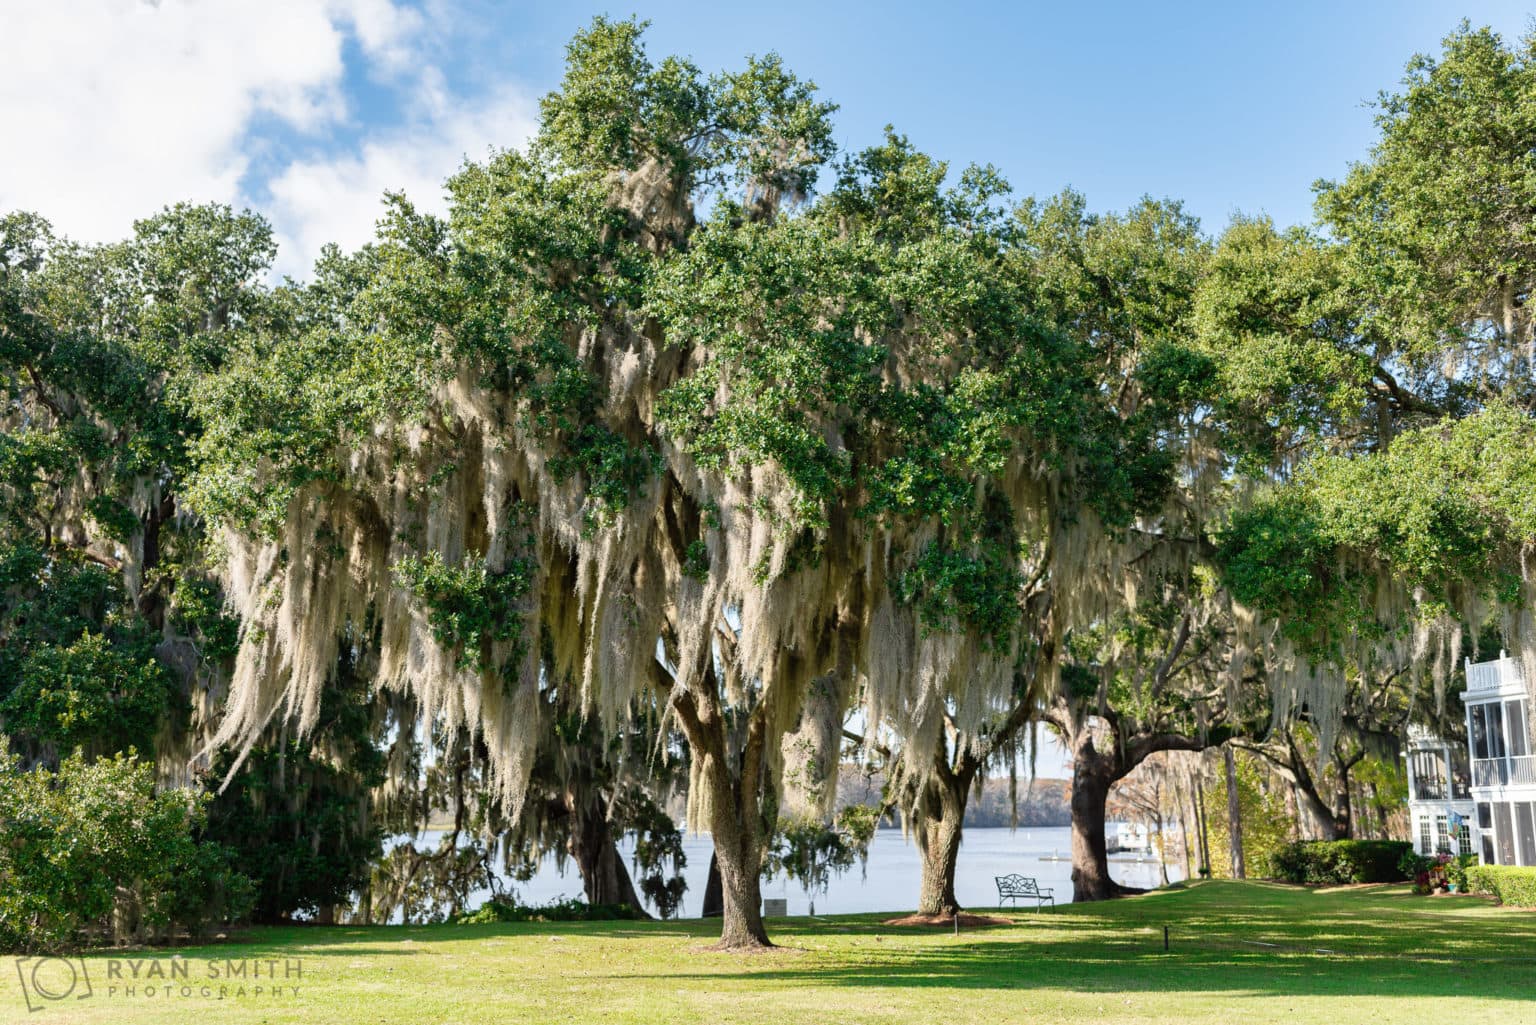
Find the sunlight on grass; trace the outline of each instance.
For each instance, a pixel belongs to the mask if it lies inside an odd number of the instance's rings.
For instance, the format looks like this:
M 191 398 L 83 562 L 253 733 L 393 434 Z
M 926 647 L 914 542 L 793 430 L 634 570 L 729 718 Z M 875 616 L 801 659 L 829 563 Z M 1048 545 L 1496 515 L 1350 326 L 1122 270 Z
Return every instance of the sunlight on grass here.
M 875 916 L 777 920 L 770 925 L 781 950 L 747 957 L 704 952 L 717 927 L 702 922 L 258 929 L 234 943 L 179 951 L 186 959 L 301 958 L 299 992 L 212 998 L 106 992 L 107 954 L 86 958 L 96 989 L 91 999 L 55 1001 L 30 1017 L 13 971 L 0 986 L 0 1020 L 119 1023 L 186 1021 L 274 1022 L 581 1021 L 628 1022 L 999 1022 L 1004 1021 L 1233 1022 L 1329 1023 L 1406 1020 L 1528 1022 L 1536 1016 L 1536 916 L 1472 899 L 1412 898 L 1402 887 L 1360 887 L 1316 891 L 1254 883 L 1213 882 L 1113 903 L 1004 914 L 1014 925 L 955 935 L 943 929 L 892 929 Z

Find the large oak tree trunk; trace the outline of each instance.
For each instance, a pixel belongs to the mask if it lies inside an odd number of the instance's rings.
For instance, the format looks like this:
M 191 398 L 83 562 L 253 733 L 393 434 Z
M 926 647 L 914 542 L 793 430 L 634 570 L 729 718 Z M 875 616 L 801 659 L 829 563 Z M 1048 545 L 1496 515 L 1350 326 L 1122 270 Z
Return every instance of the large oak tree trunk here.
M 712 825 L 712 837 L 719 866 L 723 900 L 721 937 L 717 947 L 728 950 L 771 947 L 763 921 L 760 883 L 763 851 L 761 842 L 755 836 L 756 830 L 745 826 L 736 814 L 717 814 Z
M 1229 848 L 1232 876 L 1238 879 L 1246 878 L 1242 830 L 1241 808 L 1234 752 L 1229 744 L 1224 747 L 1225 770 L 1228 800 L 1229 834 Z
M 1075 902 L 1095 901 L 1109 899 L 1118 895 L 1121 889 L 1109 876 L 1105 831 L 1107 798 L 1113 775 L 1093 759 L 1078 756 L 1074 759 L 1073 784 L 1070 805 L 1072 820 L 1072 877 Z
M 727 741 L 724 719 L 708 691 L 678 698 L 675 705 L 696 764 L 695 783 L 704 788 L 704 802 L 720 879 L 722 928 L 718 949 L 729 950 L 771 947 L 762 919 L 760 878 L 766 842 L 763 825 L 764 756 L 769 734 L 767 716 L 762 708 L 754 710 L 747 723 L 747 735 L 737 769 L 726 756 Z
M 644 914 L 644 904 L 636 891 L 631 877 L 616 843 L 601 797 L 595 794 L 584 802 L 572 794 L 567 794 L 566 801 L 575 820 L 571 832 L 570 851 L 581 873 L 586 900 L 590 904 L 626 904 Z
M 921 855 L 921 888 L 917 910 L 919 914 L 952 917 L 961 910 L 954 890 L 958 856 L 962 837 L 966 790 L 955 792 L 954 787 L 939 781 L 930 781 L 929 814 L 917 822 L 915 832 Z

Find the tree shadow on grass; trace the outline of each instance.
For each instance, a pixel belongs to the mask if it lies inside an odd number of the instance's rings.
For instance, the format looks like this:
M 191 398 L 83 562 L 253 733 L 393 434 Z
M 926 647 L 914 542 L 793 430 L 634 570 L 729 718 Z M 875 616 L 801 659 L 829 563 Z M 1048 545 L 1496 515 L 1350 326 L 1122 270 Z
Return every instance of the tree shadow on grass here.
M 698 949 L 718 936 L 718 920 L 516 923 L 479 925 L 279 927 L 254 930 L 226 944 L 142 953 L 154 957 L 222 958 L 299 956 L 332 959 L 450 955 L 463 958 L 465 951 L 450 944 L 509 949 L 572 940 L 570 966 L 614 981 L 645 980 L 672 986 L 698 985 L 725 994 L 774 982 L 790 987 L 1040 990 L 1101 993 L 1219 993 L 1235 995 L 1474 996 L 1497 1000 L 1527 1000 L 1536 974 L 1536 914 L 1492 908 L 1482 901 L 1410 897 L 1404 887 L 1369 887 L 1322 891 L 1275 885 L 1213 882 L 1100 904 L 1064 905 L 1050 910 L 1003 911 L 1015 924 L 952 934 L 949 930 L 884 926 L 889 914 L 769 920 L 770 933 L 796 958 L 740 958 Z M 626 955 L 622 962 L 591 961 L 581 944 L 629 940 L 645 968 Z

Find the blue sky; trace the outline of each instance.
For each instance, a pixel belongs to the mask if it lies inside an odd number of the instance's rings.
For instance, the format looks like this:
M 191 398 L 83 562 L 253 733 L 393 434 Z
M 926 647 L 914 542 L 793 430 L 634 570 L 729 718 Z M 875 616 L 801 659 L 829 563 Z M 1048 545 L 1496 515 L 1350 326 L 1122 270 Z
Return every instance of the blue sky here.
M 861 147 L 877 140 L 884 124 L 893 123 L 920 147 L 958 167 L 974 161 L 997 163 L 1020 193 L 1049 193 L 1071 183 L 1097 207 L 1121 208 L 1146 193 L 1183 198 L 1212 230 L 1237 211 L 1265 210 L 1282 222 L 1309 220 L 1313 180 L 1341 174 L 1349 161 L 1364 156 L 1373 136 L 1372 113 L 1362 104 L 1400 80 L 1404 64 L 1415 51 L 1433 50 L 1463 16 L 1517 39 L 1527 31 L 1528 8 L 1515 3 L 1348 2 L 1326 3 L 921 3 L 851 4 L 788 2 L 769 6 L 652 2 L 633 10 L 653 23 L 648 35 L 652 53 L 687 53 L 706 69 L 732 65 L 744 53 L 772 49 L 840 106 L 837 135 L 844 146 Z M 475 48 L 542 90 L 558 81 L 562 42 L 595 10 L 632 14 L 629 8 L 551 8 L 503 18 L 517 28 L 493 33 Z
M 533 129 L 538 97 L 559 82 L 565 40 L 595 13 L 647 18 L 652 56 L 685 53 L 707 71 L 737 66 L 746 53 L 775 51 L 839 105 L 837 139 L 851 149 L 877 141 L 886 122 L 956 168 L 973 161 L 996 163 L 1020 194 L 1046 194 L 1071 184 L 1098 209 L 1123 208 L 1144 194 L 1182 198 L 1213 232 L 1239 210 L 1293 223 L 1310 218 L 1311 183 L 1366 155 L 1374 133 L 1367 101 L 1396 83 L 1414 51 L 1433 51 L 1462 16 L 1518 39 L 1528 28 L 1527 10 L 1512 3 L 1063 3 L 853 4 L 790 2 L 767 6 L 653 1 L 628 6 L 494 3 L 484 0 L 104 0 L 20 0 L 0 15 L 0 134 L 12 144 L 0 168 L 0 208 L 38 208 L 67 233 L 90 240 L 122 236 L 133 220 L 179 198 L 256 206 L 272 219 L 284 247 L 280 268 L 299 275 L 326 239 L 354 246 L 368 237 L 383 189 L 401 187 L 429 206 L 439 203 L 439 183 L 466 157 L 522 142 Z
M 440 183 L 466 158 L 523 142 L 534 129 L 538 97 L 559 83 L 565 41 L 595 13 L 648 18 L 651 55 L 688 54 L 706 71 L 736 67 L 747 53 L 776 52 L 840 106 L 837 140 L 851 150 L 877 142 L 887 122 L 956 169 L 970 162 L 996 163 L 1021 196 L 1076 187 L 1096 209 L 1121 209 L 1145 194 L 1181 198 L 1213 233 L 1236 212 L 1266 212 L 1284 224 L 1310 219 L 1312 181 L 1339 175 L 1368 152 L 1374 133 L 1368 101 L 1397 83 L 1412 53 L 1433 50 L 1463 16 L 1517 40 L 1529 27 L 1526 8 L 1505 2 L 1067 3 L 844 4 L 798 0 L 754 6 L 653 0 L 626 6 L 494 3 L 483 0 L 8 0 L 0 15 L 0 124 L 0 209 L 38 209 L 66 234 L 96 242 L 124 236 L 134 220 L 179 199 L 253 206 L 271 218 L 282 248 L 277 269 L 301 277 L 326 240 L 354 247 L 369 238 L 384 189 L 403 189 L 424 206 L 440 207 Z M 1041 774 L 1061 773 L 1060 751 L 1042 751 Z

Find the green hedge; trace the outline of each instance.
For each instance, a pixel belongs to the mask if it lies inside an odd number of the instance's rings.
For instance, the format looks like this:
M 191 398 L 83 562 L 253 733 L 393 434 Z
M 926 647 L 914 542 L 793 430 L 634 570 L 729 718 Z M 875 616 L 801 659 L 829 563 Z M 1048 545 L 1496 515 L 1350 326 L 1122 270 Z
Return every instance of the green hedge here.
M 1407 879 L 1399 866 L 1404 854 L 1412 851 L 1412 844 L 1402 841 L 1304 841 L 1287 844 L 1270 853 L 1266 865 L 1260 866 L 1262 875 L 1295 883 L 1331 884 L 1395 882 Z
M 581 900 L 568 898 L 556 900 L 544 905 L 522 905 L 512 896 L 493 896 L 474 912 L 450 917 L 449 922 L 456 924 L 481 924 L 511 922 L 557 922 L 635 920 L 649 918 L 646 913 L 625 903 L 601 904 L 589 904 Z
M 1473 865 L 1466 868 L 1467 880 L 1472 892 L 1494 896 L 1507 905 L 1527 907 L 1536 907 L 1536 867 L 1525 867 L 1486 865 Z

